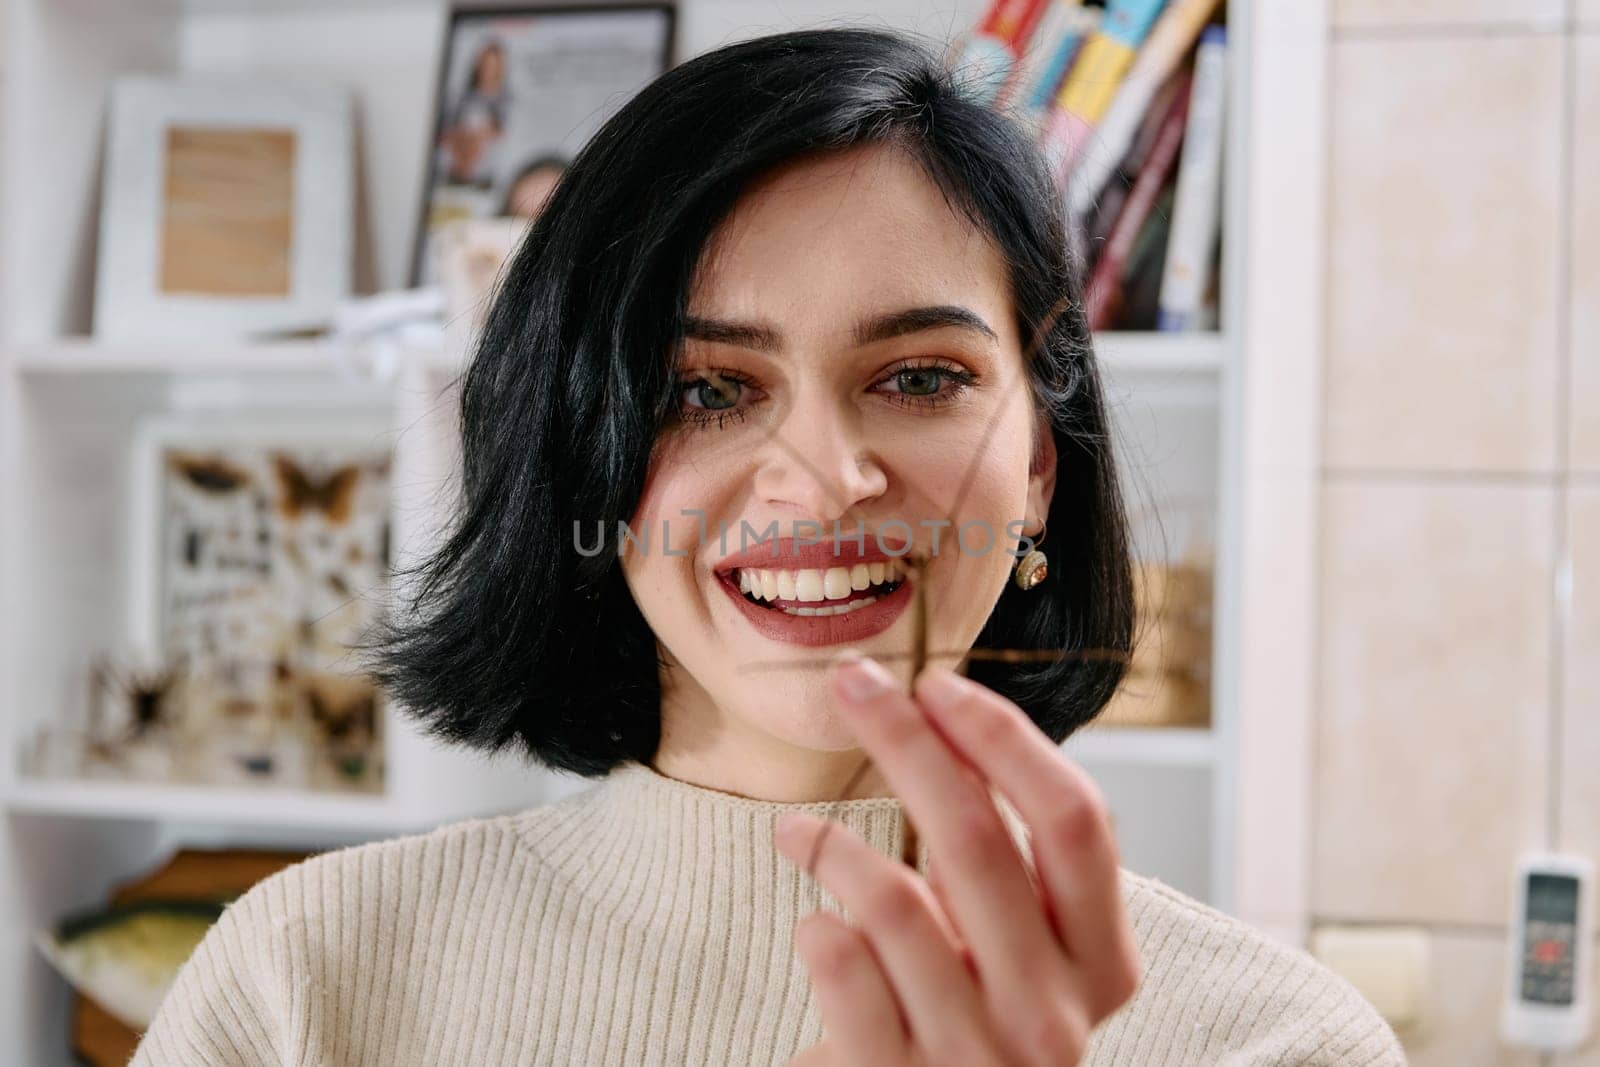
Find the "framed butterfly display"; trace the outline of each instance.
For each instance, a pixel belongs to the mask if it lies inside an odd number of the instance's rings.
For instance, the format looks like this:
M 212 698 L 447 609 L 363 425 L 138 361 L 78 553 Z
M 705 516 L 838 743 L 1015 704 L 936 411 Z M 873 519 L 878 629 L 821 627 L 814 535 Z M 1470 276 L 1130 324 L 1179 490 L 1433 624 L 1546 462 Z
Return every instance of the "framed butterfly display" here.
M 376 615 L 390 568 L 392 452 L 388 420 L 378 415 L 312 421 L 294 417 L 163 418 L 142 425 L 134 458 L 135 557 L 131 628 L 135 644 L 162 662 L 183 664 L 183 695 L 175 731 L 186 747 L 178 777 L 213 782 L 255 781 L 304 788 L 379 792 L 382 785 L 382 693 L 358 672 L 351 647 Z

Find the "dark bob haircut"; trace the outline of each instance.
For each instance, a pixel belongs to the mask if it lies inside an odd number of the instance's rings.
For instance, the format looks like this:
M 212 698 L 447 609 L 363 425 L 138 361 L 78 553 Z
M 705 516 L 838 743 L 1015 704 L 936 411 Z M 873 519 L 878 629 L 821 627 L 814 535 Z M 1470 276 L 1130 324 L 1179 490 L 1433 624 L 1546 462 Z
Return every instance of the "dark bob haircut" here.
M 753 177 L 802 155 L 878 143 L 904 150 L 1005 255 L 1021 339 L 1038 339 L 1027 377 L 1057 444 L 1057 483 L 1048 518 L 1050 579 L 1026 593 L 1009 582 L 977 642 L 978 647 L 1062 651 L 1067 656 L 1016 663 L 972 661 L 968 674 L 1020 705 L 1057 742 L 1101 711 L 1122 677 L 1134 626 L 1127 525 L 1081 290 L 1082 271 L 1055 188 L 1037 148 L 1012 120 L 969 95 L 928 47 L 891 31 L 840 28 L 781 33 L 726 46 L 672 68 L 623 106 L 576 156 L 509 264 L 461 386 L 462 478 L 454 520 L 436 549 L 399 577 L 418 578 L 362 643 L 372 677 L 434 736 L 493 751 L 513 746 L 549 766 L 595 777 L 626 759 L 653 760 L 660 738 L 658 645 L 624 581 L 615 551 L 586 556 L 575 549 L 573 529 L 612 531 L 635 515 L 657 435 L 674 412 L 674 359 L 695 268 L 708 239 Z

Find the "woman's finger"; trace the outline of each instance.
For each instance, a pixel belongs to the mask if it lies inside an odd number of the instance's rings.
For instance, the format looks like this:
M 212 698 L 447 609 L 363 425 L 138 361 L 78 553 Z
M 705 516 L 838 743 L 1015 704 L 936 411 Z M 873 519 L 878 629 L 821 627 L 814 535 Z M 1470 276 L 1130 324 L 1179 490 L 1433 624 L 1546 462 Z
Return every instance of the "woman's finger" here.
M 1024 860 L 977 772 L 966 764 L 884 667 L 862 656 L 840 661 L 831 682 L 844 716 L 929 843 L 930 854 L 941 862 L 951 918 L 971 951 L 991 1005 L 1006 1017 L 1021 1021 L 1044 1009 L 1047 1002 L 1065 995 L 1070 977 L 1068 962 L 1029 879 Z
M 832 1055 L 828 1062 L 843 1067 L 864 1067 L 907 1062 L 910 1045 L 899 1008 L 888 982 L 865 937 L 843 919 L 823 910 L 803 918 L 796 926 L 794 938 L 798 952 L 810 976 Z
M 927 867 L 926 878 L 929 886 L 938 904 L 946 925 L 950 927 L 949 934 L 956 952 L 968 972 L 976 976 L 976 963 L 969 948 L 960 934 L 949 922 L 947 917 L 950 912 L 949 896 L 943 879 L 942 865 L 930 856 Z
M 788 1063 L 787 1067 L 836 1067 L 842 1062 L 839 1050 L 831 1039 L 824 1040 L 803 1050 Z
M 890 982 L 915 1044 L 952 1054 L 963 1049 L 976 1056 L 985 1043 L 984 1005 L 978 984 L 962 959 L 950 928 L 939 914 L 939 905 L 927 883 L 907 867 L 874 849 L 849 829 L 797 812 L 781 820 L 776 839 L 781 852 L 801 866 L 814 854 L 819 837 L 823 840 L 813 875 L 849 912 Z
M 929 667 L 918 678 L 913 692 L 939 730 L 1009 801 L 1028 827 L 1036 865 L 1051 907 L 1051 919 L 1074 961 L 1084 972 L 1084 988 L 1098 1019 L 1132 995 L 1140 976 L 1135 938 L 1121 898 L 1117 847 L 1100 791 L 1091 778 L 1064 755 L 1016 705 L 978 683 L 943 668 Z

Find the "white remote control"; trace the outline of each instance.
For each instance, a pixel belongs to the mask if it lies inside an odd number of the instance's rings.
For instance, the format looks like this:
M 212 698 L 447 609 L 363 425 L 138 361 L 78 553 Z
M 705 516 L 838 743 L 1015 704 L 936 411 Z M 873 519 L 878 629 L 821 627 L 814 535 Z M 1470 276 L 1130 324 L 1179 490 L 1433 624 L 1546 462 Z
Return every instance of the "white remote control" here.
M 1509 932 L 1510 961 L 1501 1035 L 1512 1045 L 1549 1050 L 1570 1050 L 1583 1042 L 1589 1031 L 1591 952 L 1593 948 L 1594 863 L 1576 855 L 1538 854 L 1525 857 L 1518 864 Z

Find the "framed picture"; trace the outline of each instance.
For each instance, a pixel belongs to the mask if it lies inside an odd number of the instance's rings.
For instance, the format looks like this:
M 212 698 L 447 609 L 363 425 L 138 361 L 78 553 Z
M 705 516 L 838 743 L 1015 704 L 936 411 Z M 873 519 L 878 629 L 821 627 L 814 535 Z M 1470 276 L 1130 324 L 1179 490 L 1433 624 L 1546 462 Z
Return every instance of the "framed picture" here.
M 249 778 L 304 787 L 381 788 L 381 694 L 352 664 L 351 645 L 374 619 L 390 566 L 390 424 L 382 416 L 344 417 L 334 423 L 302 417 L 157 418 L 141 425 L 134 453 L 131 645 L 167 663 L 182 663 L 184 680 L 183 733 L 206 743 L 184 777 L 221 781 Z
M 423 202 L 412 264 L 412 284 L 429 285 L 439 282 L 437 240 L 440 230 L 459 220 L 510 216 L 531 220 L 576 152 L 625 101 L 670 65 L 676 9 L 666 2 L 573 7 L 531 6 L 455 10 L 450 19 L 440 70 L 433 135 L 430 139 Z
M 134 76 L 117 80 L 112 95 L 94 307 L 94 334 L 114 340 L 204 340 L 316 329 L 328 325 L 338 302 L 350 293 L 353 267 L 353 153 L 351 100 L 344 89 L 228 81 L 193 81 Z

